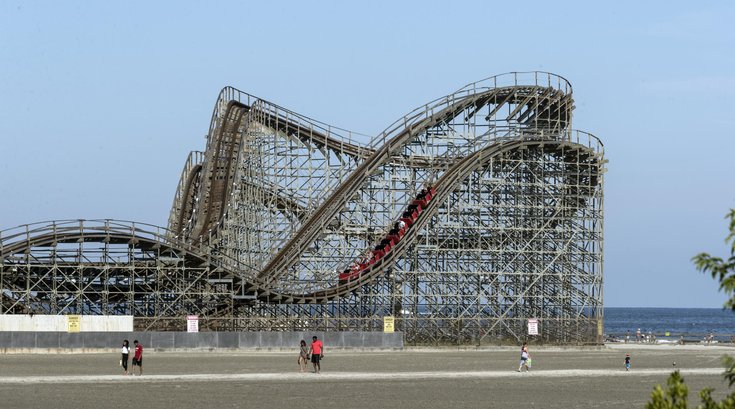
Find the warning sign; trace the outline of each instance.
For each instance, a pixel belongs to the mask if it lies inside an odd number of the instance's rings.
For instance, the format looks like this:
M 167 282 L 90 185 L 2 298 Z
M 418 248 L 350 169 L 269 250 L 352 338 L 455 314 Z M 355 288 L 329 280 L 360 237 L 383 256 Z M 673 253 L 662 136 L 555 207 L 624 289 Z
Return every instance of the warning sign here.
M 198 316 L 196 315 L 190 315 L 188 316 L 187 317 L 187 332 L 199 332 L 198 321 Z
M 69 315 L 67 316 L 68 324 L 68 331 L 69 333 L 80 332 L 81 328 L 80 321 L 80 316 L 78 315 Z
M 538 319 L 528 319 L 528 335 L 538 335 Z
M 392 316 L 385 316 L 384 319 L 384 333 L 393 333 L 394 331 L 394 317 Z

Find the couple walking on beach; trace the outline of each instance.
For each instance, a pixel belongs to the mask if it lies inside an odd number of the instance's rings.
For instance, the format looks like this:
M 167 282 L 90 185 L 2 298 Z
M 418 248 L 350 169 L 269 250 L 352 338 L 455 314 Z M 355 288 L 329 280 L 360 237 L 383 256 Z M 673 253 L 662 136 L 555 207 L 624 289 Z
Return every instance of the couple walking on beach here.
M 134 355 L 132 361 L 133 371 L 128 372 L 128 360 L 130 351 L 129 342 L 126 338 L 122 343 L 120 366 L 122 366 L 125 375 L 132 375 L 137 365 L 139 369 L 139 376 L 142 376 L 143 369 L 142 368 L 142 355 L 143 349 L 142 344 L 140 344 L 138 340 L 134 340 Z
M 310 356 L 314 369 L 313 373 L 320 373 L 320 362 L 324 355 L 324 347 L 322 341 L 318 340 L 318 336 L 313 336 L 311 346 L 307 348 L 305 339 L 300 341 L 300 354 L 298 360 L 300 367 L 300 371 L 304 372 Z

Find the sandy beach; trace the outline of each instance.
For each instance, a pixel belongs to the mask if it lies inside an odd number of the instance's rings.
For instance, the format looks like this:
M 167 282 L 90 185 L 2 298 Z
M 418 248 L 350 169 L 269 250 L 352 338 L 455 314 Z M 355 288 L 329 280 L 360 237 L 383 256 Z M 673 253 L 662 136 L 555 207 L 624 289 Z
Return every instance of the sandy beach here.
M 157 408 L 248 407 L 271 408 L 293 407 L 306 408 L 423 408 L 468 407 L 472 408 L 533 407 L 545 408 L 594 407 L 599 408 L 642 407 L 655 384 L 664 383 L 672 369 L 680 369 L 690 388 L 691 403 L 698 402 L 697 392 L 705 386 L 716 387 L 715 397 L 726 394 L 727 386 L 722 379 L 720 359 L 724 353 L 735 353 L 735 347 L 659 346 L 615 344 L 600 349 L 532 348 L 534 366 L 531 372 L 518 373 L 517 350 L 508 348 L 473 350 L 423 349 L 387 352 L 327 352 L 322 374 L 298 373 L 295 352 L 145 352 L 143 377 L 119 375 L 118 354 L 0 354 L 0 381 L 1 407 L 49 408 L 118 408 L 141 407 Z M 626 352 L 632 355 L 632 372 L 625 372 L 623 361 Z

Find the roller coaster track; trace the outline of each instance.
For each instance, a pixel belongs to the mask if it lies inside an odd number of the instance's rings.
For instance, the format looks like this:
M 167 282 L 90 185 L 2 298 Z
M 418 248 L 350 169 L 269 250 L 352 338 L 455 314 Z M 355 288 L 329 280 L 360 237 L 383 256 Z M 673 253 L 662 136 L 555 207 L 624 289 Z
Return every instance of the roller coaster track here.
M 224 206 L 231 191 L 232 180 L 238 160 L 238 150 L 244 138 L 241 130 L 251 107 L 241 102 L 232 100 L 228 102 L 221 119 L 214 130 L 207 152 L 204 163 L 190 164 L 191 157 L 184 169 L 176 197 L 181 197 L 184 203 L 184 208 L 177 208 L 175 200 L 169 227 L 176 237 L 181 234 L 194 210 L 192 205 L 196 200 L 207 205 L 201 209 L 201 214 L 187 236 L 192 241 L 200 241 L 217 226 L 225 211 Z M 331 137 L 317 129 L 312 125 L 307 127 L 291 118 L 264 112 L 265 122 L 269 127 L 289 135 L 293 135 L 307 146 L 315 145 L 320 149 L 329 149 L 357 159 L 363 159 L 371 154 L 371 150 L 343 140 Z M 280 197 L 284 209 L 296 209 L 286 198 Z M 205 185 L 199 189 L 193 188 L 201 182 Z M 275 191 L 268 195 L 277 195 Z
M 216 230 L 226 210 L 226 203 L 230 193 L 244 133 L 241 128 L 247 125 L 247 115 L 253 107 L 241 102 L 232 100 L 227 102 L 224 112 L 218 121 L 214 113 L 210 134 L 214 136 L 209 141 L 204 163 L 184 172 L 179 188 L 182 192 L 177 191 L 176 198 L 181 197 L 189 205 L 181 206 L 173 205 L 169 228 L 176 237 L 180 236 L 195 209 L 193 203 L 199 202 L 199 213 L 194 224 L 185 236 L 188 241 L 199 242 L 205 239 Z M 457 112 L 472 106 L 469 115 L 473 115 L 492 100 L 497 106 L 487 117 L 495 115 L 503 107 L 513 102 L 517 105 L 507 118 L 517 117 L 519 123 L 528 124 L 541 122 L 541 126 L 554 128 L 564 127 L 571 117 L 572 102 L 571 95 L 548 87 L 533 86 L 529 87 L 515 86 L 491 89 L 463 99 L 465 105 L 459 104 Z M 385 143 L 382 148 L 360 146 L 341 139 L 331 137 L 317 128 L 314 124 L 297 122 L 298 114 L 291 113 L 290 117 L 264 110 L 259 112 L 267 126 L 298 138 L 306 145 L 315 145 L 320 149 L 329 149 L 360 160 L 368 160 L 373 168 L 384 164 L 384 160 L 391 157 L 385 154 L 405 142 L 410 133 L 406 132 Z M 431 162 L 419 157 L 403 163 L 415 167 L 427 167 Z M 446 120 L 453 118 L 451 108 L 447 108 L 444 118 L 439 114 L 438 118 Z M 456 98 L 469 93 L 464 88 L 446 99 Z M 558 123 L 554 125 L 543 122 L 543 118 L 557 118 Z M 195 189 L 191 187 L 196 184 L 202 185 L 196 190 L 197 197 L 192 200 Z M 259 100 L 263 104 L 285 110 L 275 105 Z M 403 118 L 403 124 L 407 125 L 408 116 Z M 414 124 L 413 132 L 422 124 Z M 528 109 L 521 111 L 527 105 Z
M 238 149 L 243 142 L 243 132 L 239 132 L 251 107 L 238 101 L 229 101 L 219 123 L 213 120 L 213 124 L 217 124 L 204 161 L 193 164 L 191 155 L 182 173 L 181 181 L 175 197 L 183 204 L 179 205 L 175 199 L 170 218 L 169 227 L 176 237 L 180 237 L 192 215 L 195 202 L 205 203 L 197 222 L 186 235 L 190 241 L 198 242 L 205 239 L 208 234 L 215 231 L 225 211 L 224 206 L 231 191 L 232 177 L 235 173 L 235 168 L 239 160 Z M 265 119 L 265 124 L 271 128 L 297 138 L 306 146 L 315 146 L 319 149 L 326 149 L 361 160 L 372 156 L 375 150 L 330 136 L 325 132 L 321 132 L 312 124 L 305 125 L 289 117 L 266 111 L 260 113 Z M 265 192 L 267 196 L 277 196 L 283 209 L 298 210 L 291 201 L 274 190 L 270 192 Z M 425 167 L 430 162 L 421 157 L 410 160 L 409 165 L 415 167 Z M 203 183 L 203 187 L 195 188 Z
M 4 311 L 12 311 L 21 307 L 30 312 L 41 313 L 45 311 L 34 308 L 33 294 L 37 292 L 60 291 L 65 288 L 72 294 L 79 291 L 70 280 L 85 282 L 84 287 L 89 292 L 85 297 L 94 298 L 94 294 L 107 294 L 109 289 L 114 288 L 105 298 L 109 303 L 131 291 L 133 282 L 123 284 L 118 281 L 120 277 L 130 277 L 129 268 L 152 264 L 165 263 L 164 259 L 175 259 L 178 266 L 194 270 L 212 271 L 217 268 L 213 266 L 207 249 L 172 239 L 165 229 L 147 224 L 115 220 L 69 220 L 38 223 L 0 231 L 0 265 L 11 266 L 10 274 L 5 270 L 2 276 L 2 289 L 24 296 L 14 298 L 4 291 L 1 296 Z M 66 269 L 77 271 L 80 265 L 90 274 L 95 271 L 119 269 L 115 279 L 102 280 L 83 277 L 76 273 L 69 275 L 65 273 Z M 121 254 L 114 254 L 108 249 L 116 245 L 129 249 L 126 256 L 128 266 L 122 266 L 113 258 Z M 151 277 L 136 278 L 139 288 L 144 288 L 145 284 Z M 130 258 L 143 256 L 147 253 L 155 254 L 154 258 Z M 28 280 L 34 283 L 29 286 Z
M 182 199 L 178 208 L 174 207 L 169 224 L 169 229 L 175 239 L 182 237 L 182 231 L 191 217 L 195 204 L 198 200 L 197 194 L 199 185 L 202 177 L 202 171 L 203 167 L 201 163 L 190 165 L 187 163 L 182 180 L 183 184 L 179 188 Z M 292 215 L 300 219 L 305 218 L 308 210 L 304 205 L 293 198 L 280 193 L 278 187 L 271 185 L 267 187 L 254 184 L 249 184 L 250 187 L 258 192 L 261 196 L 265 198 L 265 202 L 275 201 L 277 209 L 287 215 Z M 220 205 L 221 210 L 216 220 L 218 220 L 223 216 L 224 208 Z M 204 212 L 209 215 L 214 210 L 210 208 Z M 225 198 L 230 193 L 227 190 L 223 195 Z M 221 190 L 225 190 L 224 186 L 218 186 Z M 199 152 L 191 152 L 198 154 L 202 154 Z
M 485 166 L 496 157 L 510 151 L 526 148 L 537 147 L 567 147 L 571 150 L 590 151 L 581 145 L 570 145 L 568 141 L 536 139 L 526 136 L 495 141 L 491 145 L 468 156 L 459 161 L 442 175 L 432 186 L 436 189 L 436 194 L 428 204 L 418 219 L 398 242 L 385 256 L 362 272 L 359 277 L 346 283 L 323 290 L 307 294 L 286 294 L 271 290 L 266 286 L 270 283 L 257 280 L 249 285 L 248 291 L 254 292 L 261 301 L 272 302 L 308 304 L 315 303 L 324 303 L 345 295 L 367 284 L 377 276 L 390 268 L 392 262 L 403 255 L 404 251 L 413 244 L 421 229 L 426 225 L 438 208 L 444 202 L 455 186 L 467 178 L 469 174 Z M 553 223 L 552 219 L 546 223 Z
M 0 257 L 5 257 L 20 253 L 24 253 L 26 249 L 34 247 L 50 247 L 63 243 L 72 243 L 95 242 L 113 244 L 126 244 L 142 248 L 148 248 L 167 249 L 179 251 L 186 255 L 189 263 L 200 264 L 205 262 L 207 255 L 200 254 L 199 249 L 187 243 L 170 239 L 164 230 L 158 227 L 141 223 L 113 220 L 71 220 L 34 224 L 6 231 L 0 238 Z
M 115 220 L 84 220 L 41 223 L 0 231 L 0 313 L 134 314 L 137 329 L 176 329 L 182 314 L 199 314 L 204 328 L 251 330 L 319 327 L 371 331 L 382 315 L 396 315 L 408 338 L 428 340 L 517 336 L 523 332 L 523 316 L 547 318 L 546 331 L 570 339 L 587 339 L 601 311 L 603 147 L 594 136 L 572 138 L 571 123 L 574 106 L 571 85 L 561 77 L 546 73 L 509 73 L 473 83 L 408 113 L 372 139 L 316 121 L 230 87 L 221 90 L 213 111 L 205 150 L 191 152 L 181 173 L 166 229 Z M 397 228 L 400 213 L 414 216 L 406 229 Z M 433 192 L 425 201 L 417 192 Z M 420 211 L 411 213 L 417 202 L 423 203 Z
M 568 105 L 571 98 L 558 91 L 543 87 L 534 86 L 530 87 L 514 87 L 492 88 L 484 92 L 472 93 L 467 96 L 452 95 L 446 98 L 446 106 L 436 112 L 430 111 L 419 112 L 404 118 L 401 130 L 394 136 L 389 137 L 391 131 L 387 131 L 381 138 L 375 138 L 383 143 L 371 156 L 358 167 L 312 215 L 262 270 L 257 278 L 267 284 L 281 277 L 301 254 L 316 238 L 335 215 L 361 187 L 372 173 L 391 160 L 392 154 L 427 129 L 440 123 L 451 121 L 460 113 L 469 108 L 472 115 L 491 101 L 500 101 L 488 116 L 492 115 L 510 102 L 516 102 L 519 106 L 508 116 L 511 118 L 518 114 L 523 106 L 540 94 L 544 97 L 554 93 L 553 100 L 561 106 L 550 105 L 542 107 L 543 111 L 551 110 L 555 113 L 565 108 L 561 105 Z M 533 113 L 532 117 L 537 118 L 539 113 Z M 562 115 L 565 119 L 568 115 Z
M 377 261 L 355 279 L 343 284 L 309 294 L 288 294 L 271 291 L 260 281 L 240 283 L 250 292 L 254 292 L 261 301 L 271 302 L 313 304 L 324 303 L 354 291 L 368 283 L 387 269 L 395 259 L 401 257 L 403 253 L 415 240 L 419 233 L 456 185 L 464 179 L 472 172 L 484 166 L 496 156 L 519 148 L 543 145 L 547 146 L 562 146 L 567 142 L 555 140 L 549 141 L 519 138 L 497 141 L 487 147 L 460 160 L 440 177 L 433 185 L 437 189 L 437 193 L 416 222 L 386 256 Z M 32 247 L 49 247 L 64 243 L 95 242 L 113 244 L 126 244 L 140 248 L 155 248 L 182 254 L 186 265 L 199 266 L 208 264 L 207 255 L 200 254 L 201 249 L 179 241 L 173 241 L 165 231 L 151 232 L 145 225 L 111 220 L 104 221 L 82 221 L 54 223 L 3 235 L 0 244 L 0 257 L 5 257 L 20 253 Z M 8 310 L 20 304 L 16 301 L 5 306 Z M 237 275 L 229 272 L 229 279 L 237 280 Z

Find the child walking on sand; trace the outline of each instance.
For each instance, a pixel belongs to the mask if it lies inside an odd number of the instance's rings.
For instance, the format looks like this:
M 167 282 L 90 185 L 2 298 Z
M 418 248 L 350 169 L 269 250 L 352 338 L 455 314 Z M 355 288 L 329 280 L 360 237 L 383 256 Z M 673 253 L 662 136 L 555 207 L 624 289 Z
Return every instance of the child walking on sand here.
M 625 365 L 626 371 L 629 371 L 631 366 L 631 359 L 629 354 L 626 354 L 625 359 Z
M 521 372 L 522 369 L 525 365 L 527 373 L 530 370 L 529 361 L 531 357 L 530 356 L 528 349 L 527 343 L 525 342 L 524 342 L 521 349 L 521 357 L 519 365 L 517 372 Z

